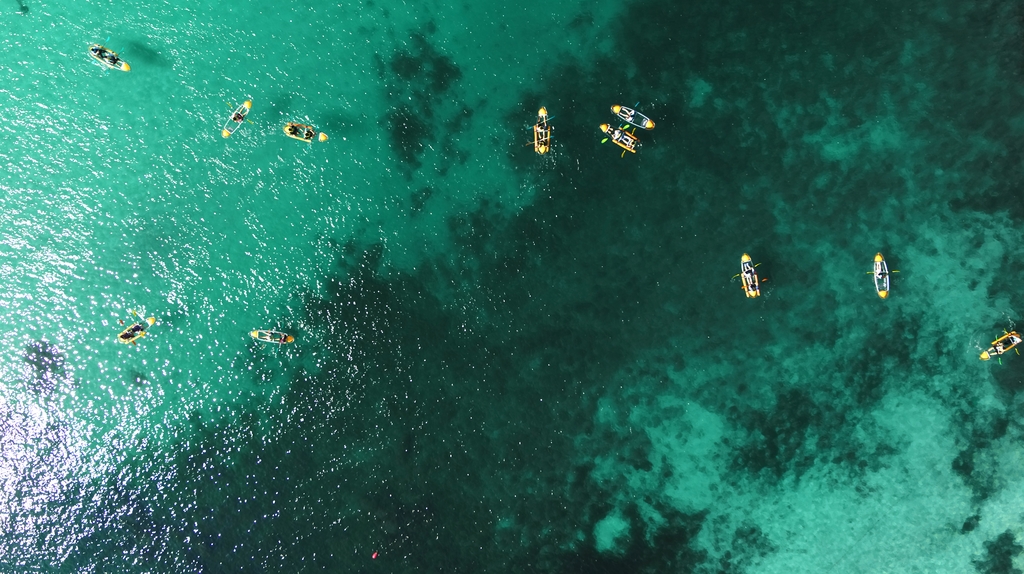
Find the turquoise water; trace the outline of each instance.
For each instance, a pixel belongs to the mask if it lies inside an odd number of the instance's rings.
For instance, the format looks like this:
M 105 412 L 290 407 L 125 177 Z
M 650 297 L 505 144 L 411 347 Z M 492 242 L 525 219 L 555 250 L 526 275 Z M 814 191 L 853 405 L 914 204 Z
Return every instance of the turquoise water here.
M 981 363 L 977 354 L 1015 321 L 1021 259 L 1024 11 L 1013 3 L 942 1 L 928 4 L 779 2 L 466 4 L 410 3 L 51 3 L 22 0 L 3 9 L 0 163 L 3 345 L 0 377 L 0 569 L 6 572 L 930 572 L 1014 572 L 1024 567 L 1021 429 L 1023 357 Z M 611 104 L 635 104 L 658 123 L 637 155 L 623 158 L 598 132 Z M 555 150 L 543 158 L 531 152 L 528 128 L 541 104 L 553 115 Z M 747 251 L 768 280 L 760 299 L 746 300 L 733 277 Z M 879 250 L 895 270 L 891 299 L 878 300 L 867 272 Z M 135 348 L 115 341 L 133 309 L 158 321 Z M 120 53 L 132 72 L 104 71 L 86 55 L 97 41 Z M 278 349 L 255 344 L 248 332 L 273 327 L 298 335 L 296 344 Z M 288 120 L 314 125 L 331 138 L 308 146 L 283 136 Z M 219 133 L 231 109 L 251 98 L 250 121 L 226 141 Z

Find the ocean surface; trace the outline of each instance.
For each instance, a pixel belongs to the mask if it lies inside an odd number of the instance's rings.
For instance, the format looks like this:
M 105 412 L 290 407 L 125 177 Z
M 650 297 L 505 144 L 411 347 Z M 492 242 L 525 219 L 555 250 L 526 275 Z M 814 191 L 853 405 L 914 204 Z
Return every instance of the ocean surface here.
M 1024 277 L 1024 6 L 989 0 L 718 1 L 294 2 L 5 1 L 0 6 L 0 319 L 0 571 L 14 573 L 428 572 L 447 573 L 1010 573 L 1024 569 L 1024 357 L 977 358 L 991 341 L 1020 322 Z M 656 121 L 635 156 L 601 141 L 612 103 L 635 107 Z M 528 143 L 539 106 L 552 114 L 554 150 L 539 157 Z M 736 277 L 743 252 L 759 263 L 764 295 L 747 300 Z M 870 273 L 876 251 L 895 269 L 889 300 L 877 298 Z M 116 341 L 134 311 L 157 322 L 136 347 Z M 107 71 L 87 55 L 93 42 L 117 51 L 132 71 Z M 330 139 L 307 144 L 284 137 L 289 120 L 313 125 Z M 252 99 L 250 119 L 228 140 L 219 133 L 236 105 Z M 280 329 L 298 338 L 282 348 L 253 341 L 252 329 Z

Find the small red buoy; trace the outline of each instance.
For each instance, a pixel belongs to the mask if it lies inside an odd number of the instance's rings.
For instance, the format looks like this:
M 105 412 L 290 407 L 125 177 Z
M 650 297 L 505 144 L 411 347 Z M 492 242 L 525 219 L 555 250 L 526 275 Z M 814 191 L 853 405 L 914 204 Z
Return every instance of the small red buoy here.
M 372 559 L 376 559 L 378 556 L 378 552 L 374 551 L 371 557 Z

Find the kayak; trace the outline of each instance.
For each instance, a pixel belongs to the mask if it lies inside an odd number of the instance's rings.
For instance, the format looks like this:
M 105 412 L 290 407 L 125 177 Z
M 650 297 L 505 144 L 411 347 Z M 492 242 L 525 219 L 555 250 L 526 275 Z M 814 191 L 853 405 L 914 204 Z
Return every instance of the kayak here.
M 126 72 L 130 71 L 130 65 L 119 58 L 116 53 L 98 44 L 92 44 L 89 50 L 90 56 L 108 68 Z
M 537 153 L 542 155 L 551 150 L 551 135 L 553 128 L 547 125 L 548 114 L 545 107 L 541 107 L 538 113 L 537 124 L 533 127 L 534 135 L 534 148 Z
M 648 130 L 652 130 L 655 126 L 654 122 L 644 115 L 630 108 L 619 105 L 612 105 L 611 111 L 624 121 L 632 125 Z
M 881 253 L 877 253 L 874 258 L 874 268 L 873 272 L 876 291 L 879 297 L 883 299 L 887 299 L 890 289 L 889 271 L 886 263 Z
M 125 344 L 135 344 L 136 340 L 146 335 L 146 330 L 151 326 L 155 324 L 155 318 L 151 317 L 144 321 L 133 324 L 121 332 L 118 336 L 118 341 Z
M 754 265 L 751 258 L 748 254 L 744 253 L 741 258 L 741 271 L 740 276 L 742 280 L 742 286 L 748 298 L 757 298 L 760 294 L 758 276 Z
M 326 141 L 329 137 L 325 134 L 320 132 L 317 137 L 317 133 L 313 127 L 308 125 L 293 122 L 289 122 L 284 127 L 284 131 L 288 137 L 309 143 L 313 141 L 316 136 L 320 142 Z
M 250 333 L 252 338 L 262 342 L 281 344 L 287 344 L 295 341 L 294 337 L 285 333 L 272 330 L 255 330 Z
M 247 100 L 234 111 L 222 130 L 222 137 L 227 138 L 231 135 L 241 126 L 252 106 L 252 102 Z
M 622 128 L 613 128 L 608 124 L 601 124 L 599 127 L 615 144 L 627 151 L 632 153 L 636 153 L 636 148 L 639 147 L 639 141 L 633 133 L 628 132 Z
M 1001 355 L 1014 348 L 1022 342 L 1022 337 L 1016 331 L 1012 331 L 992 342 L 991 347 L 981 353 L 980 360 L 988 360 L 993 356 Z

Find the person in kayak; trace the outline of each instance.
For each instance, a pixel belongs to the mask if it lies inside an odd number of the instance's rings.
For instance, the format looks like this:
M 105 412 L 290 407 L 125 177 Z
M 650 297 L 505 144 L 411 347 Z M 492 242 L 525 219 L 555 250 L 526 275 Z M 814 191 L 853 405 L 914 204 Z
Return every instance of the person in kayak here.
M 120 335 L 121 339 L 126 340 L 130 340 L 134 338 L 138 333 L 145 331 L 145 325 L 141 324 L 136 324 L 126 330 Z
M 613 142 L 630 151 L 635 151 L 635 148 L 638 141 L 636 137 L 628 132 L 624 131 L 620 126 L 613 129 L 609 127 L 605 132 L 611 138 Z
M 1004 342 L 995 343 L 994 348 L 996 354 L 1002 354 L 1011 349 L 1021 342 L 1020 338 L 1015 336 L 1012 332 L 1008 338 L 1008 344 Z
M 99 58 L 107 62 L 112 66 L 116 66 L 118 61 L 121 60 L 117 56 L 102 47 L 97 46 L 97 47 L 92 48 L 93 53 Z

